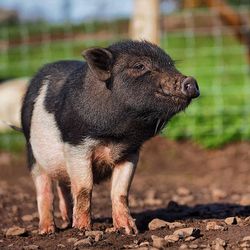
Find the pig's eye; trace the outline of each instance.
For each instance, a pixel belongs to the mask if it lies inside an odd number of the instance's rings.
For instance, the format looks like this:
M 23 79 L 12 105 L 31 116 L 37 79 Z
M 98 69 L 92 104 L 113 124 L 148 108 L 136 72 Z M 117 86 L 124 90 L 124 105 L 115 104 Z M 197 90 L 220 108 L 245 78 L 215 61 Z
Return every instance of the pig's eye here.
M 145 70 L 145 66 L 143 64 L 139 63 L 138 63 L 134 65 L 133 64 L 133 69 L 140 71 L 144 71 Z

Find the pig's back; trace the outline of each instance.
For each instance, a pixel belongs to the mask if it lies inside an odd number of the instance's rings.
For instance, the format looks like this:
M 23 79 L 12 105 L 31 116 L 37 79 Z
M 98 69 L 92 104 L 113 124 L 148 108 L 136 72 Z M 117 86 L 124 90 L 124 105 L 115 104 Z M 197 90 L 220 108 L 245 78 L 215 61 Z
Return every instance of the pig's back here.
M 56 104 L 55 98 L 59 93 L 61 88 L 65 82 L 67 78 L 71 73 L 80 68 L 83 67 L 84 63 L 80 61 L 59 61 L 54 63 L 48 64 L 41 68 L 38 72 L 32 79 L 29 86 L 24 99 L 21 114 L 22 122 L 22 126 L 26 139 L 29 140 L 30 134 L 31 119 L 34 106 L 41 89 L 46 83 L 50 91 L 49 97 L 52 101 L 50 102 Z

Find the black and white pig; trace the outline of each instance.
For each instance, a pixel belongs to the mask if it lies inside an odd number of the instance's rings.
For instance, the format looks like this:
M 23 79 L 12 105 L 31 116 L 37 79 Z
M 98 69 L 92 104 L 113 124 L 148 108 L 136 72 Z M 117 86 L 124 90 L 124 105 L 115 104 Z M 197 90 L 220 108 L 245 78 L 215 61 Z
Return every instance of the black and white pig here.
M 75 61 L 61 61 L 45 65 L 32 79 L 24 98 L 21 115 L 23 131 L 27 141 L 28 163 L 36 188 L 38 209 L 40 218 L 39 229 L 40 234 L 55 232 L 55 226 L 53 216 L 53 201 L 52 182 L 56 180 L 61 214 L 64 221 L 69 224 L 73 220 L 73 227 L 80 229 L 89 229 L 91 225 L 91 196 L 93 185 L 112 176 L 111 192 L 113 224 L 115 228 L 124 228 L 127 233 L 138 233 L 135 222 L 130 214 L 128 206 L 128 194 L 137 163 L 140 149 L 144 142 L 157 134 L 161 130 L 174 114 L 185 109 L 193 99 L 199 96 L 199 90 L 196 79 L 182 75 L 175 67 L 173 60 L 160 47 L 145 41 L 133 41 L 129 40 L 116 43 L 106 48 L 90 48 L 82 53 L 87 62 Z

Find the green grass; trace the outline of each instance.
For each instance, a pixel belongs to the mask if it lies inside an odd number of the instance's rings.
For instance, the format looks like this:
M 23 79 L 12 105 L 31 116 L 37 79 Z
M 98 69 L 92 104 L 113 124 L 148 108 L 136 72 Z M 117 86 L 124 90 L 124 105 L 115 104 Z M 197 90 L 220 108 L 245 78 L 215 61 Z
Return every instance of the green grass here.
M 13 131 L 8 131 L 10 132 L 0 133 L 0 150 L 4 150 L 9 151 L 16 153 L 18 153 L 23 152 L 25 141 L 25 139 L 22 133 Z
M 162 45 L 173 58 L 182 61 L 176 64 L 180 71 L 188 75 L 195 76 L 200 86 L 201 96 L 191 104 L 185 112 L 179 114 L 173 118 L 163 133 L 166 136 L 175 139 L 192 139 L 205 147 L 217 147 L 229 142 L 250 139 L 250 81 L 244 48 L 237 40 L 230 36 L 217 37 L 205 36 L 187 37 L 181 34 L 172 34 L 163 38 Z
M 230 36 L 213 37 L 208 35 L 198 36 L 188 36 L 188 34 L 169 33 L 162 37 L 161 45 L 177 62 L 176 67 L 185 74 L 194 76 L 198 81 L 202 95 L 190 105 L 184 113 L 183 112 L 174 117 L 163 132 L 164 136 L 175 139 L 190 139 L 194 140 L 205 147 L 217 147 L 232 141 L 245 140 L 250 140 L 250 78 L 248 72 L 248 66 L 246 61 L 245 48 L 234 37 Z M 118 38 L 116 37 L 111 40 L 93 40 L 60 42 L 46 43 L 42 45 L 34 45 L 27 47 L 16 47 L 8 49 L 7 53 L 0 52 L 0 78 L 5 78 L 25 76 L 31 76 L 39 67 L 45 63 L 63 59 L 77 59 L 82 60 L 81 51 L 90 46 L 106 46 Z M 24 144 L 20 134 L 9 134 L 0 136 L 0 149 L 17 149 Z

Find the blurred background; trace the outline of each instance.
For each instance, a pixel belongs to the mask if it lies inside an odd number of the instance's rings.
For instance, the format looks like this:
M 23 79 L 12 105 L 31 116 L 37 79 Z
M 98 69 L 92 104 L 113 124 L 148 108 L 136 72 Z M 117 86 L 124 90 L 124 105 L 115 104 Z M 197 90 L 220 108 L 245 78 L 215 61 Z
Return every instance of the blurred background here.
M 178 115 L 174 118 L 163 132 L 163 136 L 174 139 L 191 139 L 205 148 L 218 147 L 230 142 L 250 139 L 250 0 L 127 0 L 123 1 L 109 0 L 48 0 L 38 1 L 0 0 L 0 119 L 19 125 L 19 113 L 21 98 L 26 88 L 29 79 L 44 63 L 65 59 L 74 59 L 83 60 L 80 53 L 86 48 L 96 46 L 107 46 L 116 41 L 129 38 L 146 39 L 158 44 L 177 62 L 177 68 L 185 74 L 194 76 L 198 81 L 201 91 L 201 95 L 185 112 Z M 0 149 L 19 151 L 23 149 L 24 141 L 22 134 L 8 130 L 2 123 L 0 129 Z

